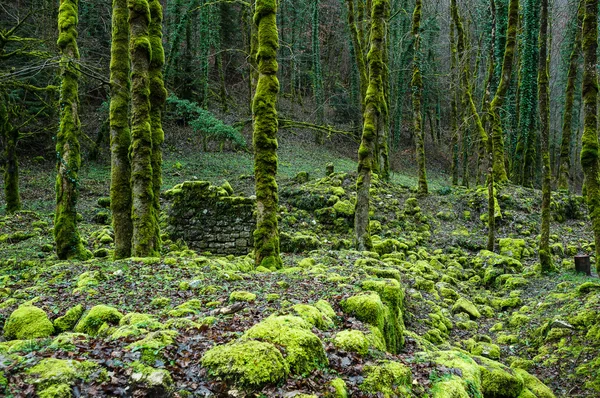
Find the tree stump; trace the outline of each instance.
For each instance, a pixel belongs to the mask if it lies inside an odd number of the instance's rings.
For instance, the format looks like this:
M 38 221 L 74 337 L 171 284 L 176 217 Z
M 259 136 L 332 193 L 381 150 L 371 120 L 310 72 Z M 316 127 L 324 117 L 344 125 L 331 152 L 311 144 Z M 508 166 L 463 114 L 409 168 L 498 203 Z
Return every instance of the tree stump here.
M 591 276 L 590 260 L 590 256 L 588 255 L 576 255 L 574 258 L 576 272 L 579 272 L 587 274 L 585 275 Z

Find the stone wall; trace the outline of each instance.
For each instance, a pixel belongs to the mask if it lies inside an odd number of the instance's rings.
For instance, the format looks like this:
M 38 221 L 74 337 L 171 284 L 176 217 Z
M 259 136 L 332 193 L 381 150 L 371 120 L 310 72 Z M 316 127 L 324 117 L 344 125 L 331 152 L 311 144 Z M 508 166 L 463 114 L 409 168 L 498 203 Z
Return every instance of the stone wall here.
M 253 232 L 256 226 L 254 214 L 255 206 L 255 200 L 251 198 L 233 196 L 233 190 L 227 182 L 222 187 L 212 186 L 209 182 L 201 181 L 190 181 L 178 185 L 164 194 L 168 204 L 165 208 L 167 217 L 166 232 L 173 241 L 181 239 L 187 244 L 189 248 L 201 252 L 206 251 L 216 254 L 226 254 L 243 255 L 248 254 L 253 248 Z

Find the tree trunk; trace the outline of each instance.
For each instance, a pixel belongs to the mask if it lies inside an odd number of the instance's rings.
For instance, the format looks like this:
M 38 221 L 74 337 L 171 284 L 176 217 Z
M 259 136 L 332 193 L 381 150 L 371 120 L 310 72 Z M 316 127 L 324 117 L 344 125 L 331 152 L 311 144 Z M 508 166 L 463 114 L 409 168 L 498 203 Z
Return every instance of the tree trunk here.
M 581 163 L 584 174 L 584 184 L 586 188 L 586 197 L 594 235 L 596 262 L 597 271 L 600 271 L 600 192 L 598 126 L 597 107 L 598 91 L 597 52 L 598 44 L 598 0 L 585 0 L 585 14 L 583 24 L 582 49 L 584 57 L 583 87 L 582 91 L 584 107 L 584 130 L 582 138 Z
M 156 231 L 158 227 L 154 204 L 153 172 L 152 167 L 152 138 L 150 94 L 150 80 L 149 71 L 151 56 L 151 45 L 149 33 L 150 15 L 149 4 L 147 0 L 128 0 L 130 29 L 130 47 L 132 70 L 132 94 L 131 117 L 132 138 L 131 153 L 132 175 L 131 181 L 132 187 L 132 216 L 133 222 L 132 255 L 138 257 L 149 257 L 158 255 L 159 244 Z
M 80 151 L 79 138 L 81 134 L 78 112 L 79 101 L 78 96 L 78 83 L 79 71 L 76 63 L 79 58 L 79 53 L 76 40 L 77 34 L 78 4 L 77 0 L 61 0 L 59 9 L 58 20 L 59 35 L 57 43 L 62 55 L 61 62 L 61 71 L 60 106 L 61 112 L 59 129 L 56 142 L 57 162 L 56 197 L 57 202 L 55 216 L 54 234 L 56 245 L 56 251 L 59 259 L 77 259 L 84 260 L 92 256 L 84 247 L 77 228 L 77 215 L 76 206 L 78 198 L 78 175 L 80 164 Z
M 4 181 L 4 189 L 6 204 L 6 212 L 9 214 L 21 210 L 21 203 L 19 191 L 19 167 L 17 154 L 16 150 L 19 137 L 18 130 L 13 128 L 9 121 L 9 117 L 6 96 L 0 93 L 0 136 L 4 140 L 5 158 Z
M 277 138 L 278 126 L 276 106 L 277 97 L 279 92 L 279 82 L 277 78 L 278 65 L 276 55 L 279 46 L 276 19 L 277 8 L 275 1 L 257 0 L 254 17 L 254 21 L 257 26 L 257 56 L 259 76 L 253 106 L 254 131 L 253 140 L 255 153 L 254 158 L 257 204 L 257 227 L 254 232 L 255 266 L 263 266 L 270 269 L 282 268 L 277 215 L 279 209 L 278 200 L 278 190 L 276 179 L 278 162 L 277 155 Z
M 500 110 L 504 102 L 510 84 L 516 47 L 516 40 L 518 23 L 519 17 L 518 13 L 519 5 L 519 0 L 510 0 L 508 15 L 508 21 L 506 37 L 506 43 L 500 81 L 495 96 L 490 105 L 491 121 L 491 127 L 493 140 L 494 160 L 493 168 L 494 172 L 494 180 L 498 183 L 505 183 L 508 179 L 505 165 L 504 144 L 504 139 L 500 114 Z
M 374 149 L 379 127 L 383 124 L 380 111 L 385 105 L 385 94 L 383 84 L 383 75 L 385 67 L 385 52 L 387 28 L 386 24 L 389 13 L 389 0 L 373 0 L 371 16 L 370 49 L 368 57 L 370 75 L 368 87 L 366 93 L 363 132 L 358 155 L 357 198 L 355 209 L 355 243 L 358 250 L 371 250 L 372 244 L 369 227 L 370 191 L 375 156 Z
M 133 226 L 131 217 L 132 203 L 131 182 L 131 166 L 129 158 L 129 149 L 131 142 L 131 134 L 129 126 L 130 76 L 129 34 L 127 0 L 113 0 L 111 55 L 110 73 L 111 77 L 111 96 L 109 120 L 110 124 L 111 170 L 111 181 L 110 194 L 115 246 L 114 259 L 130 258 L 133 232 Z
M 544 274 L 555 270 L 553 263 L 549 245 L 550 228 L 551 176 L 551 166 L 549 148 L 550 124 L 549 95 L 549 72 L 550 58 L 548 48 L 548 27 L 549 23 L 548 12 L 548 0 L 541 0 L 541 22 L 539 36 L 539 56 L 538 79 L 540 124 L 542 159 L 543 174 L 542 183 L 541 231 L 541 237 L 539 247 L 539 255 L 541 266 L 541 270 Z
M 416 149 L 416 154 L 418 169 L 418 194 L 423 195 L 428 194 L 428 190 L 426 170 L 426 162 L 424 144 L 424 139 L 422 117 L 422 99 L 423 83 L 420 68 L 420 30 L 422 6 L 422 0 L 417 0 L 415 6 L 413 17 L 412 33 L 414 37 L 413 75 L 412 80 L 413 124 L 413 129 L 415 137 Z
M 570 158 L 571 150 L 573 112 L 575 96 L 575 88 L 577 79 L 578 67 L 578 63 L 581 51 L 581 27 L 583 22 L 584 6 L 585 0 L 581 0 L 579 5 L 576 26 L 576 32 L 572 47 L 572 51 L 570 56 L 567 83 L 565 95 L 565 102 L 562 129 L 562 137 L 560 149 L 560 154 L 558 174 L 558 189 L 569 190 L 570 177 L 571 173 L 571 160 Z

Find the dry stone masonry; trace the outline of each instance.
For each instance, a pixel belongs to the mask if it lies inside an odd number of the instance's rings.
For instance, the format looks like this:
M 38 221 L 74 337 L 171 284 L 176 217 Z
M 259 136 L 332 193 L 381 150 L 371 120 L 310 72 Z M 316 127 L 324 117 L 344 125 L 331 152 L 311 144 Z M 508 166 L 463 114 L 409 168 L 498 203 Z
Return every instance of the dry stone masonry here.
M 233 190 L 227 182 L 222 187 L 213 186 L 207 181 L 189 181 L 178 185 L 165 193 L 168 202 L 166 210 L 167 218 L 167 227 L 166 231 L 172 240 L 182 239 L 190 249 L 201 251 L 208 251 L 214 254 L 232 255 L 246 255 L 253 249 L 253 239 L 252 234 L 256 226 L 254 215 L 255 205 L 255 199 L 246 197 L 233 196 Z

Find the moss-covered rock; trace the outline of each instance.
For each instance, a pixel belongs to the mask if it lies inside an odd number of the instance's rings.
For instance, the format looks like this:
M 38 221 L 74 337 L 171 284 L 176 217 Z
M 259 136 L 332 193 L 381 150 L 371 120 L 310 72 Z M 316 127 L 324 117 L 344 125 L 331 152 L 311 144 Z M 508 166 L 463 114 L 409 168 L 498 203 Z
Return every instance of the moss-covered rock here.
M 160 350 L 174 343 L 174 338 L 177 336 L 178 332 L 174 330 L 160 330 L 149 334 L 141 340 L 129 344 L 126 348 L 130 350 L 141 351 L 141 360 L 146 363 L 153 365 L 156 358 L 160 357 Z
M 167 314 L 172 317 L 180 317 L 197 314 L 202 308 L 202 303 L 197 299 L 191 299 L 177 306 L 173 309 L 167 312 Z
M 431 387 L 431 398 L 469 398 L 473 397 L 468 393 L 468 386 L 466 382 L 459 377 L 454 375 L 452 376 L 441 380 L 434 383 Z
M 254 302 L 256 299 L 256 294 L 250 292 L 244 291 L 235 291 L 230 294 L 229 299 L 230 301 L 235 302 Z
M 452 308 L 452 313 L 464 313 L 468 314 L 471 319 L 476 319 L 482 316 L 476 306 L 471 302 L 465 298 L 461 297 L 455 303 Z
M 92 336 L 96 335 L 103 324 L 110 324 L 117 325 L 123 316 L 123 314 L 113 307 L 104 305 L 98 305 L 93 307 L 86 313 L 83 316 L 77 324 L 74 331 L 80 333 L 85 333 Z
M 410 368 L 398 362 L 392 361 L 382 361 L 376 365 L 366 365 L 364 368 L 364 380 L 360 386 L 360 389 L 368 393 L 375 394 L 381 393 L 385 397 L 406 397 L 410 396 L 412 377 Z
M 515 373 L 523 379 L 524 383 L 524 387 L 528 390 L 537 398 L 555 398 L 554 393 L 536 377 L 530 374 L 526 370 L 520 369 L 514 369 Z
M 244 333 L 243 339 L 248 340 L 252 339 L 269 342 L 275 344 L 285 347 L 285 361 L 289 364 L 289 368 L 296 373 L 301 374 L 308 372 L 315 368 L 329 364 L 321 342 L 319 338 L 311 332 L 311 324 L 299 317 L 287 315 L 288 316 L 272 316 L 255 325 Z
M 335 335 L 333 342 L 335 347 L 342 350 L 350 352 L 355 352 L 361 355 L 367 355 L 369 347 L 369 342 L 365 335 L 362 331 L 356 330 L 342 330 Z
M 71 385 L 78 379 L 87 380 L 92 374 L 98 370 L 99 365 L 88 361 L 80 362 L 73 360 L 65 360 L 53 358 L 45 358 L 26 372 L 31 377 L 30 382 L 35 385 L 38 395 L 45 398 L 71 397 Z M 68 392 L 68 395 L 60 395 L 66 392 Z
M 525 239 L 500 238 L 499 241 L 500 254 L 504 256 L 508 256 L 520 261 L 522 259 L 524 250 L 526 246 Z
M 133 372 L 130 376 L 133 385 L 131 389 L 134 396 L 144 394 L 145 397 L 153 398 L 170 397 L 174 389 L 173 380 L 168 370 L 164 369 L 157 369 L 136 361 L 131 364 Z
M 43 310 L 32 305 L 21 305 L 8 318 L 4 325 L 4 337 L 9 340 L 16 339 L 22 340 L 49 337 L 54 331 L 54 327 Z
M 339 377 L 334 379 L 330 382 L 330 384 L 334 391 L 333 394 L 328 395 L 329 397 L 334 398 L 348 398 L 348 393 L 345 381 Z
M 277 348 L 271 343 L 253 340 L 237 341 L 224 345 L 214 347 L 206 352 L 201 360 L 203 367 L 207 368 L 209 375 L 244 386 L 257 387 L 270 383 L 277 383 L 285 379 L 289 371 L 289 366 Z
M 332 319 L 330 318 L 314 306 L 305 304 L 297 304 L 292 307 L 293 311 L 300 317 L 314 326 L 320 329 L 324 330 L 332 328 L 334 325 Z
M 523 378 L 514 370 L 499 363 L 480 356 L 474 358 L 480 365 L 482 386 L 482 390 L 484 397 L 497 398 L 503 398 L 518 397 L 524 386 Z
M 500 350 L 498 346 L 494 344 L 487 342 L 477 342 L 470 350 L 471 354 L 482 356 L 487 358 L 496 360 L 500 359 Z
M 73 329 L 81 317 L 83 313 L 83 305 L 79 304 L 73 307 L 72 307 L 62 316 L 55 319 L 53 323 L 55 328 L 58 332 L 62 332 L 67 331 Z

